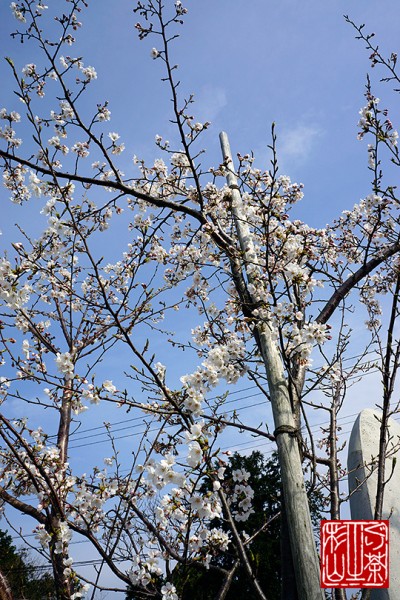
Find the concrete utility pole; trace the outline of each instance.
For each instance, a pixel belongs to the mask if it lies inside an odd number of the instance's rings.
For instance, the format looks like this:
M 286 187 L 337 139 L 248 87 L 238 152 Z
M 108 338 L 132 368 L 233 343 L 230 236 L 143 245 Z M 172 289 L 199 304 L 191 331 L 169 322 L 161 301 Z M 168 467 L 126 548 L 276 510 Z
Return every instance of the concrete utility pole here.
M 255 326 L 257 337 L 266 371 L 273 414 L 279 461 L 286 508 L 291 547 L 295 571 L 298 597 L 302 600 L 324 600 L 325 596 L 320 586 L 320 566 L 315 544 L 297 437 L 295 422 L 290 400 L 287 380 L 285 376 L 282 360 L 277 345 L 273 339 L 271 327 L 268 322 L 258 322 Z M 223 131 L 220 135 L 220 140 L 224 163 L 227 168 L 227 182 L 232 194 L 232 211 L 237 234 L 243 257 L 242 268 L 249 284 L 255 279 L 251 272 L 260 267 L 255 250 L 251 232 L 243 211 L 243 204 L 237 181 L 227 134 Z

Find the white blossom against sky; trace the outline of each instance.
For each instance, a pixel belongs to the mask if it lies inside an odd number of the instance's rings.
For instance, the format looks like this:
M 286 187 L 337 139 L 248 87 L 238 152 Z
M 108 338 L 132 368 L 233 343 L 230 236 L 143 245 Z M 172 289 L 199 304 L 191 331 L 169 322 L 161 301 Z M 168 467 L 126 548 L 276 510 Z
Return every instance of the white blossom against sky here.
M 252 149 L 259 157 L 260 167 L 268 160 L 267 147 L 271 122 L 276 121 L 282 168 L 294 180 L 301 180 L 306 186 L 302 210 L 306 209 L 311 213 L 318 202 L 318 218 L 330 219 L 341 209 L 359 200 L 368 189 L 365 148 L 355 139 L 358 110 L 362 106 L 366 72 L 369 68 L 368 54 L 342 16 L 347 13 L 357 24 L 366 23 L 366 31 L 373 31 L 385 55 L 397 50 L 400 9 L 396 0 L 337 1 L 333 2 L 282 0 L 278 2 L 233 0 L 187 0 L 188 15 L 172 57 L 179 64 L 182 96 L 194 93 L 198 103 L 194 108 L 195 119 L 212 121 L 212 127 L 206 135 L 208 155 L 203 161 L 207 166 L 219 160 L 218 132 L 223 129 L 228 131 L 234 151 L 246 152 Z M 91 89 L 96 98 L 110 100 L 114 131 L 123 131 L 127 163 L 132 153 L 153 159 L 157 154 L 153 141 L 157 132 L 166 137 L 173 135 L 167 86 L 161 83 L 161 63 L 151 60 L 152 39 L 139 43 L 134 26 L 138 16 L 133 13 L 134 2 L 130 0 L 95 0 L 82 17 L 84 25 L 78 36 L 78 46 L 86 64 L 95 66 L 98 76 Z M 24 45 L 9 42 L 7 35 L 13 25 L 7 1 L 0 5 L 1 56 L 10 55 L 25 64 L 28 52 Z M 3 61 L 0 70 L 2 82 L 7 69 Z M 2 89 L 3 102 L 7 101 L 7 90 Z
M 187 0 L 188 13 L 180 37 L 173 49 L 173 60 L 179 65 L 180 93 L 186 97 L 193 92 L 196 101 L 193 107 L 194 121 L 210 121 L 212 125 L 202 138 L 207 151 L 202 160 L 204 167 L 214 166 L 221 160 L 217 133 L 223 129 L 229 133 L 233 153 L 255 151 L 257 166 L 266 168 L 268 164 L 271 122 L 277 122 L 278 156 L 282 172 L 305 184 L 304 199 L 297 209 L 303 220 L 319 228 L 370 193 L 370 174 L 367 169 L 366 143 L 357 140 L 358 110 L 365 104 L 363 96 L 369 62 L 363 43 L 354 39 L 355 32 L 343 17 L 344 12 L 358 24 L 365 23 L 367 32 L 373 31 L 384 54 L 400 51 L 399 25 L 400 11 L 398 0 L 336 0 L 332 2 L 317 0 Z M 73 52 L 83 55 L 85 64 L 92 65 L 98 76 L 91 84 L 88 96 L 92 103 L 108 100 L 112 116 L 110 132 L 118 132 L 125 147 L 121 167 L 129 174 L 134 153 L 150 162 L 160 154 L 153 141 L 157 134 L 172 139 L 177 135 L 169 120 L 172 114 L 168 87 L 159 80 L 163 74 L 161 61 L 151 59 L 153 40 L 139 41 L 134 27 L 136 20 L 133 0 L 92 0 L 81 18 L 84 26 L 78 34 L 78 43 Z M 15 26 L 7 0 L 0 3 L 0 56 L 12 56 L 19 67 L 36 60 L 31 48 L 7 37 Z M 7 201 L 7 191 L 0 190 L 2 244 L 13 240 L 12 225 L 17 219 L 15 209 Z M 18 102 L 12 94 L 7 64 L 0 62 L 0 105 L 18 109 Z M 111 373 L 120 360 L 117 355 L 104 365 L 106 389 L 119 385 Z M 111 416 L 106 413 L 95 413 L 97 407 L 92 407 L 85 427 L 98 424 Z M 389 90 L 376 89 L 376 94 L 391 106 Z M 101 453 L 96 445 L 84 450 L 86 457 Z M 77 560 L 86 556 L 83 544 L 74 551 Z M 196 461 L 197 443 L 194 438 L 191 444 L 191 460 Z M 59 369 L 69 369 L 64 356 Z M 378 72 L 373 74 L 374 85 L 380 79 Z M 371 393 L 371 386 L 363 384 L 366 393 Z M 357 412 L 355 405 L 344 412 Z M 185 374 L 191 372 L 192 365 L 186 367 Z M 176 371 L 177 379 L 184 373 Z M 257 408 L 255 418 L 262 412 Z M 391 116 L 398 117 L 398 109 Z

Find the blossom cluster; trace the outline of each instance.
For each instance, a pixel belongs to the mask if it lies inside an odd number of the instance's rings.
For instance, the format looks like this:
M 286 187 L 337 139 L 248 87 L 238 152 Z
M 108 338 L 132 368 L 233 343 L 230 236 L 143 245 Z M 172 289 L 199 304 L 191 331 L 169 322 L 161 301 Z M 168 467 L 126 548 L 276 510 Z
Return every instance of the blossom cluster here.
M 1 283 L 0 288 L 0 298 L 10 309 L 20 309 L 29 301 L 31 290 L 31 286 L 27 283 L 22 286 L 18 286 L 18 274 L 11 266 L 10 262 L 4 258 L 0 258 L 0 279 Z
M 251 474 L 244 469 L 237 469 L 232 472 L 232 479 L 234 483 L 232 493 L 228 497 L 229 503 L 231 507 L 232 513 L 236 521 L 246 521 L 253 512 L 252 501 L 254 497 L 254 492 L 248 482 L 250 475 Z
M 181 381 L 184 387 L 185 392 L 184 407 L 195 415 L 201 414 L 202 410 L 202 401 L 207 390 L 211 389 L 218 385 L 219 381 L 222 379 L 229 383 L 236 383 L 245 371 L 242 362 L 245 352 L 244 344 L 240 337 L 233 333 L 228 331 L 225 336 L 226 341 L 209 350 L 206 358 L 193 374 L 186 375 L 181 377 Z

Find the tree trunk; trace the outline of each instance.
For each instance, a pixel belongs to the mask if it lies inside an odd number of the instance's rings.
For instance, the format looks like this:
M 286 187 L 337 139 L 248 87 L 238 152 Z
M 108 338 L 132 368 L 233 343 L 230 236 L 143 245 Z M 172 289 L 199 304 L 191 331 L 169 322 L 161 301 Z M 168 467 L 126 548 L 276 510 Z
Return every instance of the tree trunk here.
M 0 600 L 13 600 L 13 598 L 10 587 L 7 580 L 5 576 L 0 572 Z
M 53 570 L 53 574 L 55 582 L 55 586 L 57 591 L 57 600 L 70 600 L 73 590 L 70 581 L 64 575 L 64 571 L 65 567 L 63 563 L 65 556 L 62 554 L 56 554 L 53 552 L 51 556 L 52 560 Z

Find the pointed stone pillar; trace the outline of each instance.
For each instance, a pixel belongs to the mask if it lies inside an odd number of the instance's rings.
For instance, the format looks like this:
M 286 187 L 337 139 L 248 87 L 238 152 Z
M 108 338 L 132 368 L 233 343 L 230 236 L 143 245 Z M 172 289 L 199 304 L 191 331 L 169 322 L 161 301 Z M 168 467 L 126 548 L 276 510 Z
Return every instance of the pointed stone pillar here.
M 348 457 L 348 479 L 350 498 L 351 518 L 355 520 L 370 520 L 374 518 L 377 483 L 377 458 L 379 446 L 380 426 L 380 413 L 372 409 L 365 409 L 359 415 L 354 424 L 349 442 Z M 393 456 L 397 457 L 396 463 L 392 477 L 385 488 L 382 519 L 390 519 L 389 544 L 390 563 L 389 567 L 390 585 L 389 589 L 376 589 L 371 592 L 370 600 L 400 600 L 400 454 L 400 425 L 392 419 L 388 419 L 389 434 L 392 438 L 388 446 L 388 456 L 385 469 L 387 479 L 392 472 Z

